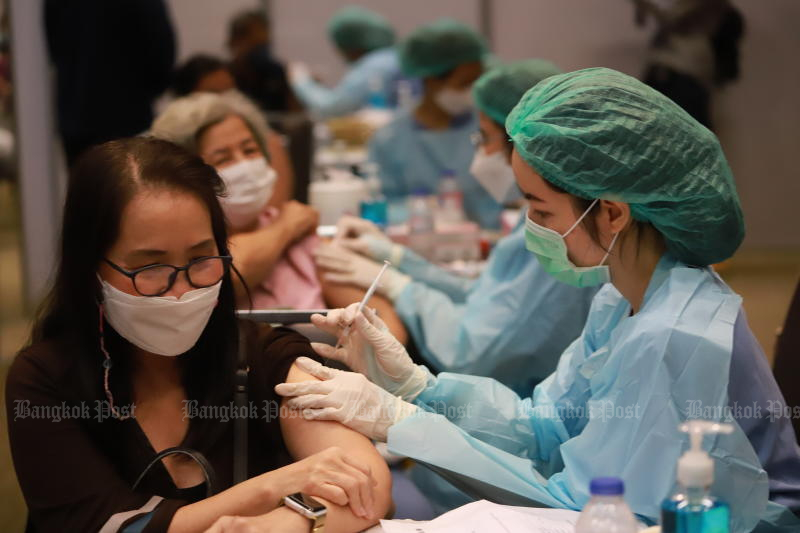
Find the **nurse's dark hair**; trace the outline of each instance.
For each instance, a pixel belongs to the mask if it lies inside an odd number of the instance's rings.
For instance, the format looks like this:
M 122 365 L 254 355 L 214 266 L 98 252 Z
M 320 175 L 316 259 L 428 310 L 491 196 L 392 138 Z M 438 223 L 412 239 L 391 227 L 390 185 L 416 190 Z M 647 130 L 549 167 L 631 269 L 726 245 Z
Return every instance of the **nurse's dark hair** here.
M 214 239 L 220 255 L 228 255 L 226 221 L 216 196 L 223 191 L 223 183 L 213 167 L 177 145 L 153 138 L 137 137 L 112 141 L 90 148 L 79 158 L 71 169 L 64 208 L 58 265 L 52 289 L 39 310 L 32 332 L 31 343 L 45 342 L 75 358 L 75 371 L 71 377 L 80 401 L 105 401 L 102 366 L 104 357 L 100 349 L 100 322 L 99 303 L 102 298 L 97 273 L 99 265 L 118 238 L 123 210 L 136 193 L 144 189 L 164 189 L 188 193 L 199 199 L 208 210 Z M 229 271 L 223 279 L 218 301 L 205 329 L 194 347 L 179 357 L 187 400 L 196 400 L 199 405 L 224 405 L 232 398 L 238 334 L 232 281 Z M 105 343 L 112 360 L 109 386 L 118 407 L 132 402 L 130 375 L 130 345 L 105 324 Z M 212 444 L 224 425 L 214 420 L 192 419 L 186 445 L 201 450 Z

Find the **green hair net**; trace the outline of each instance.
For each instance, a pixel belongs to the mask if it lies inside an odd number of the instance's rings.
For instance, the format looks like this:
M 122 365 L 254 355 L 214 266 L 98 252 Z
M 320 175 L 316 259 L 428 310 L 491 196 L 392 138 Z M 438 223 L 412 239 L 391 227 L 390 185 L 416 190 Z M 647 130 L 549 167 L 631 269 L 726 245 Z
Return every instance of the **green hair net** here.
M 348 6 L 338 11 L 329 21 L 328 28 L 330 37 L 340 50 L 362 50 L 368 52 L 373 50 L 390 46 L 394 44 L 395 38 L 394 30 L 386 19 L 380 15 L 367 9 L 355 6 Z
M 531 88 L 544 79 L 562 72 L 559 68 L 547 61 L 539 59 L 529 59 L 498 66 L 484 74 L 477 80 L 472 89 L 473 97 L 477 108 L 497 123 L 504 125 L 508 115 L 524 94 Z
M 414 30 L 400 46 L 400 61 L 403 72 L 409 77 L 422 78 L 444 74 L 462 64 L 474 61 L 482 61 L 487 52 L 484 39 L 473 29 L 466 25 L 451 19 L 442 19 Z
M 651 223 L 664 237 L 668 250 L 682 262 L 702 266 L 725 260 L 735 252 L 744 237 L 743 218 L 731 171 L 715 135 L 697 122 L 667 97 L 633 78 L 610 69 L 593 68 L 550 77 L 526 93 L 507 118 L 506 128 L 519 155 L 548 182 L 574 195 L 588 199 L 601 198 L 629 203 L 634 219 Z

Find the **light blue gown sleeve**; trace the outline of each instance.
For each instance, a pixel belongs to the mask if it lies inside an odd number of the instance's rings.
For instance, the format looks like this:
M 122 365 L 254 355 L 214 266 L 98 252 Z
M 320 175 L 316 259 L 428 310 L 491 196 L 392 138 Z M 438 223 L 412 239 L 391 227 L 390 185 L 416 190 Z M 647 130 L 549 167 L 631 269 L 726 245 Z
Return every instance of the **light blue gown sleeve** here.
M 544 505 L 578 510 L 588 502 L 590 479 L 601 476 L 619 476 L 626 482 L 626 500 L 635 513 L 650 523 L 658 521 L 660 504 L 674 486 L 676 461 L 687 446 L 687 440 L 676 428 L 687 418 L 691 402 L 708 408 L 708 419 L 723 420 L 734 325 L 741 299 L 721 289 L 703 269 L 677 268 L 638 314 L 628 317 L 629 307 L 609 284 L 595 298 L 584 333 L 563 353 L 556 371 L 536 388 L 532 398 L 523 399 L 493 379 L 445 373 L 429 380 L 429 386 L 416 400 L 426 413 L 405 419 L 388 430 L 389 450 L 446 471 L 458 473 L 461 480 L 478 488 L 479 495 L 485 497 L 487 486 L 523 496 Z M 705 439 L 716 466 L 714 493 L 732 506 L 732 532 L 748 533 L 767 511 L 768 478 L 742 428 L 733 420 L 735 433 Z
M 322 85 L 311 79 L 292 86 L 297 95 L 315 116 L 325 118 L 347 115 L 360 109 L 367 104 L 370 94 L 370 81 L 375 78 L 379 79 L 383 85 L 390 85 L 399 75 L 399 68 L 395 52 L 391 50 L 378 50 L 355 62 L 341 80 L 337 86 L 332 88 Z
M 475 284 L 476 280 L 457 275 L 431 263 L 407 247 L 403 250 L 403 256 L 397 268 L 402 272 L 412 277 L 415 282 L 419 282 L 430 288 L 444 293 L 455 303 L 464 303 L 470 290 Z
M 325 86 L 312 79 L 293 85 L 294 91 L 315 117 L 326 118 L 341 116 L 355 112 L 366 104 L 369 92 L 367 81 L 359 78 L 361 73 L 351 70 L 344 76 L 339 85 L 333 88 Z

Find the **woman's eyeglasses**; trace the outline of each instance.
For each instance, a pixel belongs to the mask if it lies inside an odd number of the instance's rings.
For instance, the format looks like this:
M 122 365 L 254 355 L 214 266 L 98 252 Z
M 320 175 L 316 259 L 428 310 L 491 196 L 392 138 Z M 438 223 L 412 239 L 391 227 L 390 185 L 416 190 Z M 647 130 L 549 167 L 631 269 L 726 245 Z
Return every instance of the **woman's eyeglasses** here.
M 206 288 L 216 284 L 222 279 L 230 266 L 232 260 L 232 256 L 208 256 L 195 259 L 181 267 L 164 264 L 156 264 L 150 265 L 130 271 L 126 270 L 104 257 L 104 261 L 117 271 L 131 279 L 137 292 L 143 296 L 158 296 L 162 295 L 170 290 L 181 271 L 185 271 L 188 282 L 193 288 Z

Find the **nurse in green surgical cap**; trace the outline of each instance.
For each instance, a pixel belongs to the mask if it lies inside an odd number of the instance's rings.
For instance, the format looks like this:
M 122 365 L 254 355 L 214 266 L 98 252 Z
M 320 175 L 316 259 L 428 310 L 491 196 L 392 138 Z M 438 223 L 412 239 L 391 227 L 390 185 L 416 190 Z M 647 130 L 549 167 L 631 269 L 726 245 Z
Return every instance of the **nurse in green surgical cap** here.
M 406 214 L 404 207 L 408 195 L 421 190 L 436 194 L 442 175 L 455 175 L 464 199 L 464 207 L 467 217 L 486 228 L 499 229 L 502 206 L 487 192 L 469 171 L 475 150 L 471 138 L 479 129 L 470 88 L 483 72 L 487 51 L 484 39 L 472 28 L 454 20 L 442 19 L 416 29 L 400 46 L 400 64 L 405 76 L 422 79 L 423 97 L 413 109 L 401 111 L 393 121 L 375 133 L 369 145 L 369 159 L 378 165 L 383 192 L 389 200 L 390 222 L 403 222 Z
M 705 417 L 734 424 L 734 433 L 706 438 L 705 445 L 715 462 L 713 494 L 731 504 L 731 532 L 800 531 L 800 520 L 790 511 L 800 509 L 800 453 L 789 419 L 771 412 L 784 402 L 765 357 L 748 325 L 740 299 L 709 266 L 734 254 L 744 235 L 743 219 L 731 172 L 716 137 L 663 95 L 619 71 L 595 68 L 550 77 L 526 93 L 508 117 L 505 126 L 514 144 L 512 163 L 517 183 L 529 203 L 526 246 L 554 278 L 575 286 L 603 285 L 594 299 L 582 334 L 562 353 L 557 369 L 525 399 L 490 378 L 444 373 L 434 376 L 425 368 L 415 365 L 372 313 L 360 314 L 352 307 L 315 320 L 334 334 L 353 320 L 355 326 L 343 349 L 357 373 L 338 371 L 306 359 L 302 366 L 323 381 L 279 385 L 277 389 L 307 418 L 337 420 L 378 440 L 387 440 L 390 451 L 426 463 L 476 497 L 491 497 L 503 503 L 530 503 L 579 510 L 588 502 L 591 478 L 614 475 L 625 480 L 627 504 L 644 522 L 656 523 L 661 502 L 674 487 L 676 462 L 688 443 L 677 429 L 700 405 Z M 736 406 L 749 406 L 763 416 L 748 416 Z
M 396 103 L 396 86 L 401 77 L 394 30 L 387 20 L 376 12 L 357 6 L 348 6 L 337 11 L 328 23 L 329 37 L 348 64 L 348 70 L 336 87 L 328 87 L 317 82 L 305 68 L 296 64 L 291 65 L 289 77 L 296 94 L 315 117 L 328 118 L 350 114 L 366 106 L 377 95 L 383 105 L 391 107 Z

